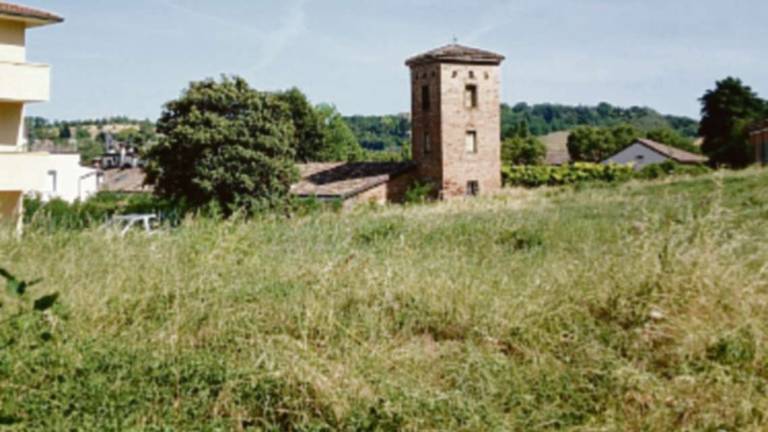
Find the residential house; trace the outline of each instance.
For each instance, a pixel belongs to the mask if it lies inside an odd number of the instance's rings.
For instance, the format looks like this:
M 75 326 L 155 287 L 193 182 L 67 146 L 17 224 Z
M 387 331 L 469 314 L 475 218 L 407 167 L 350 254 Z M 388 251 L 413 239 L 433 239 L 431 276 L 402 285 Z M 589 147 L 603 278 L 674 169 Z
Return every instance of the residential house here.
M 45 152 L 26 152 L 23 145 L 23 124 L 25 104 L 48 101 L 50 91 L 50 68 L 46 65 L 29 63 L 26 58 L 26 38 L 28 29 L 62 22 L 63 18 L 50 13 L 0 1 L 0 220 L 13 222 L 20 230 L 23 196 L 28 193 L 38 193 L 46 199 L 56 197 L 71 201 L 84 198 L 98 189 L 98 171 L 80 166 L 79 156 L 72 154 L 57 154 Z
M 646 166 L 654 164 L 658 164 L 670 161 L 682 164 L 705 164 L 709 159 L 702 155 L 689 152 L 647 139 L 638 139 L 631 144 L 603 162 L 605 164 L 632 164 L 637 171 Z

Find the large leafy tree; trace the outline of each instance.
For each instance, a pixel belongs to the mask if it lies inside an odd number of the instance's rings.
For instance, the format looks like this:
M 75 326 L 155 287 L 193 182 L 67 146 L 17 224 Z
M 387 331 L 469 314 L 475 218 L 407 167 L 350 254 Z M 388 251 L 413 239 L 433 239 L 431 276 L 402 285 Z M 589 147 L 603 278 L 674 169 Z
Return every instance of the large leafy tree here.
M 628 145 L 641 136 L 640 132 L 631 125 L 621 124 L 609 129 L 585 126 L 575 128 L 569 137 L 567 145 L 571 158 L 575 161 L 600 162 L 606 159 Z
M 156 127 L 162 138 L 145 152 L 148 163 L 148 182 L 154 185 L 159 195 L 183 201 L 195 208 L 214 204 L 228 215 L 240 208 L 250 212 L 278 204 L 287 196 L 291 183 L 296 179 L 294 138 L 295 131 L 288 106 L 276 96 L 254 90 L 241 77 L 223 77 L 220 81 L 209 80 L 191 83 L 180 98 L 167 103 Z
M 285 103 L 289 110 L 294 127 L 294 137 L 293 139 L 296 149 L 295 159 L 300 162 L 323 161 L 323 155 L 325 152 L 325 144 L 324 140 L 322 119 L 320 115 L 304 94 L 298 88 L 294 88 L 277 94 L 278 98 Z
M 702 107 L 702 119 L 700 125 L 700 134 L 704 139 L 702 149 L 710 158 L 713 163 L 741 167 L 751 163 L 751 158 L 748 142 L 747 127 L 762 116 L 766 115 L 767 107 L 766 101 L 760 99 L 752 89 L 744 84 L 738 79 L 730 77 L 718 82 L 715 89 L 707 91 L 701 99 Z
M 694 145 L 692 140 L 681 135 L 672 129 L 666 128 L 651 130 L 646 135 L 646 137 L 651 140 L 693 153 L 701 153 L 701 149 L 695 145 Z
M 541 165 L 546 157 L 547 149 L 545 145 L 537 138 L 530 133 L 527 122 L 522 121 L 514 128 L 509 130 L 503 140 L 501 150 L 502 156 L 502 163 L 505 165 Z
M 322 151 L 318 153 L 319 160 L 330 161 L 357 161 L 363 159 L 364 152 L 356 137 L 344 119 L 334 106 L 326 104 L 321 104 L 316 109 L 321 119 L 323 127 L 323 141 L 324 143 Z

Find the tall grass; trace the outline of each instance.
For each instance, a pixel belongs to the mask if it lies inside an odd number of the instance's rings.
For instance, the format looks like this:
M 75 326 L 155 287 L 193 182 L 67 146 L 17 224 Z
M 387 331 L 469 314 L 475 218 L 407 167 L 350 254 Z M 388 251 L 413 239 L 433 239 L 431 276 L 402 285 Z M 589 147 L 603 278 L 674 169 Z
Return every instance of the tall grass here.
M 267 216 L 254 222 L 187 220 L 182 227 L 150 238 L 138 233 L 119 240 L 95 229 L 74 233 L 30 232 L 21 243 L 10 236 L 0 239 L 0 263 L 24 278 L 43 278 L 41 289 L 61 292 L 60 303 L 45 315 L 44 324 L 54 338 L 46 343 L 20 326 L 0 326 L 0 421 L 15 429 L 278 430 L 765 430 L 768 419 L 768 355 L 768 172 L 757 171 L 582 190 L 511 191 L 497 197 L 471 201 L 321 214 L 293 219 Z

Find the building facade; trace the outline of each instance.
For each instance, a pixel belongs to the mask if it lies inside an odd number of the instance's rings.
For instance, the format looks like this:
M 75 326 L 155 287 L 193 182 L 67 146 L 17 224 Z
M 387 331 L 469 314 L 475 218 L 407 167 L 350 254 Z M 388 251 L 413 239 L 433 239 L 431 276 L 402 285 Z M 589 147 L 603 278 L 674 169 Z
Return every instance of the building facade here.
M 442 198 L 493 193 L 502 187 L 501 171 L 500 66 L 505 57 L 494 53 L 453 44 L 408 59 L 406 64 L 411 70 L 412 134 L 412 155 L 418 171 L 417 177 L 422 181 L 433 184 Z
M 755 162 L 761 164 L 768 164 L 768 120 L 760 123 L 755 126 L 750 133 L 750 142 L 754 151 L 755 158 Z
M 62 18 L 50 13 L 0 1 L 0 223 L 9 221 L 20 228 L 23 195 L 30 193 L 38 193 L 45 199 L 54 197 L 72 201 L 85 198 L 98 190 L 98 171 L 80 166 L 79 154 L 54 154 L 43 152 L 27 152 L 23 145 L 24 117 L 25 106 L 30 103 L 48 101 L 50 93 L 50 66 L 27 62 L 26 44 L 27 31 L 32 28 L 63 22 Z
M 635 170 L 639 170 L 649 165 L 659 164 L 666 162 L 673 162 L 685 165 L 692 165 L 703 164 L 708 161 L 707 157 L 685 151 L 660 143 L 647 139 L 637 139 L 636 141 L 601 163 L 606 164 L 617 164 L 621 165 L 632 164 Z
M 437 196 L 444 199 L 493 193 L 502 187 L 501 169 L 500 66 L 505 57 L 495 53 L 453 44 L 411 58 L 405 63 L 411 70 L 412 132 L 412 161 L 401 163 L 341 163 L 300 165 L 301 179 L 290 191 L 300 197 L 342 201 L 347 205 L 371 202 L 379 203 L 403 201 L 408 190 L 417 182 L 430 185 Z

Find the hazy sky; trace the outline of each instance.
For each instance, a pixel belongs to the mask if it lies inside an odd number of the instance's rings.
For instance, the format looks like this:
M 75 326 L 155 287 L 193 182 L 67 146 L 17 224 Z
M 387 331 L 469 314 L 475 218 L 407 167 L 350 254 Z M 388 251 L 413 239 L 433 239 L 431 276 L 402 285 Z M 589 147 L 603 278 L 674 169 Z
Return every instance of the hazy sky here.
M 379 114 L 409 111 L 408 72 L 403 62 L 407 57 L 450 42 L 455 35 L 460 43 L 496 51 L 508 57 L 503 66 L 503 101 L 508 102 L 591 104 L 604 101 L 623 106 L 638 105 L 653 107 L 665 113 L 698 116 L 698 97 L 717 80 L 729 75 L 738 76 L 764 97 L 768 96 L 768 0 L 279 0 L 10 0 L 60 13 L 67 19 L 63 24 L 29 31 L 29 61 L 53 64 L 53 101 L 30 107 L 29 114 L 59 119 L 91 118 L 118 115 L 156 119 L 165 101 L 176 97 L 189 81 L 226 74 L 241 74 L 257 89 L 272 90 L 298 86 L 315 102 L 331 102 L 344 114 Z

